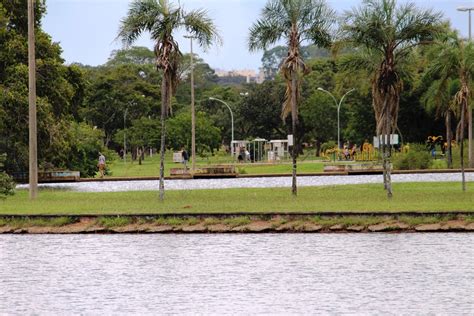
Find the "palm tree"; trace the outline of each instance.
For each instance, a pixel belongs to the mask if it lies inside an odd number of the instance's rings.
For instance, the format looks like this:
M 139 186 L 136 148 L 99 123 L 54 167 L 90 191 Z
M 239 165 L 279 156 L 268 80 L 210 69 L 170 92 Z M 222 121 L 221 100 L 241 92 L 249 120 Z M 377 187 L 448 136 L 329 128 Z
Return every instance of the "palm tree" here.
M 435 110 L 437 119 L 438 118 L 444 117 L 446 130 L 446 141 L 447 145 L 446 152 L 448 168 L 453 169 L 452 160 L 452 142 L 453 138 L 452 131 L 452 120 L 456 112 L 456 106 L 454 98 L 459 86 L 459 80 L 454 80 L 448 77 L 435 79 L 428 72 L 425 75 L 424 81 L 430 80 L 431 84 L 423 96 L 423 100 L 429 110 Z
M 292 130 L 294 141 L 292 148 L 292 160 L 293 164 L 292 177 L 292 194 L 297 196 L 296 173 L 297 143 L 296 127 L 298 120 L 298 106 L 301 90 L 302 77 L 309 72 L 300 53 L 300 49 L 303 42 L 310 42 L 321 47 L 328 47 L 331 43 L 330 28 L 334 21 L 334 13 L 326 4 L 324 0 L 269 0 L 262 11 L 260 19 L 255 22 L 250 29 L 249 44 L 250 51 L 265 49 L 283 39 L 287 42 L 288 53 L 281 66 L 281 73 L 286 81 L 286 94 L 282 109 L 282 117 L 284 121 L 290 112 L 292 119 Z
M 372 99 L 376 122 L 376 132 L 378 137 L 382 136 L 381 150 L 383 158 L 384 178 L 384 184 L 388 197 L 392 197 L 391 174 L 391 148 L 389 135 L 393 134 L 397 129 L 400 96 L 403 86 L 402 78 L 404 61 L 410 54 L 415 46 L 432 41 L 435 35 L 439 33 L 441 29 L 440 25 L 441 15 L 430 10 L 420 10 L 412 3 L 408 3 L 397 6 L 396 0 L 363 0 L 362 5 L 345 13 L 342 29 L 342 43 L 350 43 L 359 49 L 359 54 L 348 59 L 342 64 L 347 68 L 368 71 L 371 78 L 372 92 Z
M 164 200 L 164 173 L 165 139 L 166 132 L 165 123 L 170 107 L 170 102 L 178 81 L 178 70 L 181 54 L 178 44 L 174 37 L 175 32 L 179 30 L 184 30 L 193 36 L 201 47 L 208 48 L 214 42 L 221 42 L 216 27 L 205 11 L 201 9 L 185 12 L 181 7 L 172 5 L 169 0 L 134 0 L 130 5 L 127 16 L 121 22 L 118 38 L 120 38 L 124 44 L 128 46 L 134 43 L 144 32 L 148 32 L 155 43 L 154 51 L 156 58 L 156 69 L 162 72 L 161 103 L 161 135 L 160 152 L 161 156 L 160 165 L 160 200 Z
M 468 120 L 469 102 L 472 95 L 470 89 L 474 75 L 474 44 L 471 42 L 467 43 L 463 40 L 459 38 L 456 32 L 451 32 L 445 39 L 437 43 L 434 49 L 435 54 L 431 57 L 431 64 L 426 74 L 430 77 L 438 77 L 441 86 L 445 85 L 450 82 L 457 82 L 455 94 L 451 102 L 459 107 L 460 121 L 457 128 L 459 137 L 461 158 L 462 186 L 464 192 L 466 189 L 464 167 L 464 133 L 465 129 L 468 125 Z

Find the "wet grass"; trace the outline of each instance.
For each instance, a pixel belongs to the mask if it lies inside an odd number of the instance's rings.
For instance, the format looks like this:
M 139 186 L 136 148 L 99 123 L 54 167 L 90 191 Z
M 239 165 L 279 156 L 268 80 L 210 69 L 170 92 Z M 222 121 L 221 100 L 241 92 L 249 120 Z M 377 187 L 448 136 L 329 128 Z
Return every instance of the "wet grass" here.
M 376 216 L 367 217 L 369 216 L 354 216 L 332 217 L 327 217 L 315 216 L 310 218 L 310 221 L 317 225 L 320 225 L 327 228 L 336 225 L 340 225 L 345 228 L 352 226 L 362 226 L 366 227 L 372 225 L 374 225 L 385 222 L 391 218 Z
M 223 223 L 224 224 L 232 228 L 243 226 L 247 225 L 251 223 L 251 219 L 247 216 L 239 216 L 241 217 L 237 217 L 229 218 L 224 220 Z
M 194 190 L 184 191 L 167 191 L 164 202 L 159 202 L 157 192 L 82 193 L 46 190 L 41 192 L 37 200 L 29 201 L 27 191 L 18 191 L 16 195 L 0 201 L 0 215 L 84 215 L 124 215 L 147 214 L 157 215 L 164 214 L 201 214 L 255 213 L 290 213 L 307 212 L 316 214 L 320 212 L 403 212 L 418 211 L 429 212 L 452 211 L 465 211 L 474 212 L 474 194 L 468 182 L 468 192 L 462 192 L 459 183 L 395 183 L 394 188 L 394 198 L 388 200 L 381 184 L 332 186 L 322 187 L 309 187 L 299 188 L 298 197 L 293 197 L 289 188 L 255 189 Z
M 73 223 L 76 221 L 73 218 L 64 216 L 65 217 L 45 218 L 0 218 L 0 226 L 7 226 L 15 228 L 34 227 L 60 227 L 68 225 Z
M 411 227 L 424 224 L 430 224 L 441 223 L 447 221 L 451 219 L 450 217 L 442 216 L 414 216 L 416 217 L 410 216 L 400 216 L 398 219 L 399 221 L 408 225 Z

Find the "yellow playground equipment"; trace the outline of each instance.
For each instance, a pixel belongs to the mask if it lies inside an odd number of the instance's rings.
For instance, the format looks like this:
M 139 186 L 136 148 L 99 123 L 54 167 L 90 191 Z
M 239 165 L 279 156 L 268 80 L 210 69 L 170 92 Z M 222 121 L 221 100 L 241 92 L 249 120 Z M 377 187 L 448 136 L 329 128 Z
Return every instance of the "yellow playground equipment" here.
M 366 141 L 362 146 L 357 146 L 355 145 L 351 148 L 345 147 L 340 149 L 336 147 L 327 149 L 322 155 L 325 158 L 332 161 L 339 160 L 365 161 L 370 161 L 377 160 L 378 156 L 377 152 L 372 144 Z

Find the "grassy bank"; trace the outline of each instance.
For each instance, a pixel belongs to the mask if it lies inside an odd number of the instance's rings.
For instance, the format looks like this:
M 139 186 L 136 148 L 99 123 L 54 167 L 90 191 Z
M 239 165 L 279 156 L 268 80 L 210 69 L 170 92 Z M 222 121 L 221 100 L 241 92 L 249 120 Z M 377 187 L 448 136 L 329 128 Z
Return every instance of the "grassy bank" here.
M 175 216 L 171 217 L 155 216 L 114 216 L 84 217 L 79 216 L 59 217 L 38 217 L 34 218 L 26 217 L 0 217 L 0 233 L 66 234 L 89 233 L 221 233 L 304 232 L 308 233 L 351 232 L 400 232 L 407 231 L 430 232 L 474 232 L 474 215 L 461 215 L 449 214 L 447 215 L 430 215 L 416 216 L 410 215 L 360 216 L 333 216 L 275 215 L 229 216 L 216 215 L 212 216 Z
M 170 213 L 174 214 L 213 213 L 220 214 L 244 212 L 265 212 L 269 213 L 290 212 L 378 212 L 382 211 L 395 212 L 418 211 L 434 212 L 443 211 L 465 211 L 474 212 L 474 195 L 472 191 L 462 192 L 459 183 L 395 183 L 394 188 L 394 198 L 388 201 L 381 184 L 299 188 L 298 198 L 291 197 L 290 188 L 256 189 L 196 190 L 190 191 L 167 191 L 165 202 L 158 202 L 158 192 L 81 193 L 62 191 L 41 191 L 37 201 L 29 201 L 27 191 L 20 191 L 14 196 L 0 202 L 0 215 L 5 214 L 31 215 L 38 214 L 63 214 L 70 215 L 93 214 L 105 215 L 110 214 L 157 214 Z

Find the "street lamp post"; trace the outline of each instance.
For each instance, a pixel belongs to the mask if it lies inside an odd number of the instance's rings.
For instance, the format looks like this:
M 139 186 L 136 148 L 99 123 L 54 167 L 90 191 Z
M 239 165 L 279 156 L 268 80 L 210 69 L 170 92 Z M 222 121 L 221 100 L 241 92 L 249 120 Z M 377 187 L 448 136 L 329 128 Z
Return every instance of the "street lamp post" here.
M 472 124 L 473 124 L 472 120 L 473 118 L 472 109 L 469 109 L 468 114 L 468 151 L 469 167 L 472 168 L 474 167 L 473 154 L 472 130 Z M 463 12 L 468 12 L 468 17 L 469 21 L 468 28 L 469 26 L 468 32 L 468 37 L 470 42 L 472 40 L 471 19 L 471 13 L 474 9 L 474 7 L 458 7 L 457 10 Z
M 190 58 L 191 66 L 190 64 L 191 71 L 190 75 L 191 87 L 191 105 L 192 127 L 191 154 L 192 168 L 192 172 L 194 175 L 195 169 L 195 156 L 196 152 L 195 133 L 195 102 L 194 79 L 194 70 L 193 47 L 193 40 L 197 37 L 191 36 L 184 36 L 185 38 L 189 38 L 190 40 Z
M 29 196 L 31 200 L 37 199 L 38 189 L 38 174 L 37 151 L 37 132 L 36 87 L 36 71 L 35 48 L 34 17 L 34 0 L 28 0 L 27 6 L 28 12 L 28 59 L 29 81 Z
M 234 140 L 234 118 L 233 113 L 231 108 L 227 103 L 222 100 L 215 98 L 211 97 L 208 99 L 216 101 L 223 103 L 229 110 L 231 115 L 231 152 L 232 156 L 234 156 L 233 144 Z
M 347 95 L 356 90 L 354 89 L 352 89 L 347 92 L 343 96 L 338 103 L 334 95 L 330 92 L 320 87 L 319 86 L 318 90 L 326 93 L 330 95 L 333 99 L 337 108 L 337 137 L 338 149 L 340 149 L 341 148 L 340 143 L 340 109 L 343 101 Z

